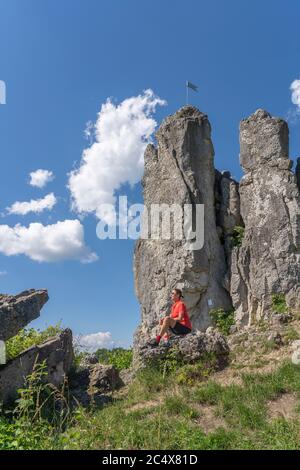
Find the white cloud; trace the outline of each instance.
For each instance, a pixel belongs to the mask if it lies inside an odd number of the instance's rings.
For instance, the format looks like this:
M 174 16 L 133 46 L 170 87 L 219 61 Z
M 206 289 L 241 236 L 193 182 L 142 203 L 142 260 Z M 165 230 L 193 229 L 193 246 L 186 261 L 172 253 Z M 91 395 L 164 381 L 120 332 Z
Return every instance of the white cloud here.
M 43 225 L 40 223 L 32 223 L 27 227 L 18 224 L 13 227 L 6 225 L 0 225 L 0 253 L 9 256 L 23 254 L 36 261 L 43 262 L 51 262 L 72 259 L 79 260 L 84 263 L 92 262 L 98 259 L 96 254 L 91 252 L 89 248 L 85 246 L 84 237 L 84 228 L 78 219 L 70 220 L 59 221 L 51 225 Z
M 7 208 L 8 214 L 14 214 L 25 215 L 30 212 L 40 213 L 45 210 L 51 210 L 57 202 L 56 196 L 52 193 L 50 193 L 43 198 L 35 200 L 26 201 L 22 202 L 17 201 L 11 206 Z
M 80 349 L 91 353 L 95 351 L 100 348 L 105 348 L 109 349 L 114 347 L 115 345 L 110 332 L 100 332 L 84 335 L 79 335 L 75 336 L 74 341 L 75 345 Z
M 293 104 L 295 104 L 297 106 L 299 113 L 300 111 L 300 79 L 295 79 L 290 86 L 290 88 L 292 92 L 292 97 L 291 97 Z
M 7 275 L 7 271 L 3 270 L 1 271 L 0 272 L 0 276 L 4 276 Z
M 157 123 L 152 116 L 157 106 L 166 104 L 166 102 L 155 96 L 152 90 L 148 89 L 140 95 L 126 99 L 118 105 L 114 105 L 109 99 L 102 106 L 95 125 L 94 134 L 94 143 L 83 152 L 79 168 L 70 172 L 68 187 L 71 193 L 72 209 L 80 213 L 95 213 L 97 217 L 108 223 L 112 222 L 111 214 L 105 211 L 101 204 L 115 204 L 115 190 L 119 189 L 122 184 L 127 182 L 131 185 L 136 184 L 141 178 L 143 171 L 143 156 L 146 145 L 150 142 Z M 90 139 L 92 126 L 90 122 L 86 134 Z
M 43 188 L 46 184 L 54 179 L 54 177 L 53 172 L 48 170 L 39 169 L 35 171 L 30 173 L 30 179 L 29 183 L 32 187 L 33 186 L 40 188 Z

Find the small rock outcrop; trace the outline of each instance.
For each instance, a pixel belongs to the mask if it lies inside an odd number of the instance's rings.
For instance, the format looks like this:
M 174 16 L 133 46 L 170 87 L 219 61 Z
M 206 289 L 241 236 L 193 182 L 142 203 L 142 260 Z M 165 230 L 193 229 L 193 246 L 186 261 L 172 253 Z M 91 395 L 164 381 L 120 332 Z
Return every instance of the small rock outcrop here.
M 9 361 L 6 365 L 0 366 L 0 401 L 5 405 L 9 404 L 17 398 L 17 390 L 26 386 L 26 377 L 31 374 L 34 369 L 35 364 L 45 362 L 47 367 L 46 369 L 47 375 L 45 375 L 44 380 L 56 386 L 60 386 L 64 381 L 71 367 L 73 360 L 73 356 L 72 333 L 70 329 L 66 329 L 59 335 L 50 339 L 42 344 L 29 348 L 13 359 Z
M 185 363 L 193 363 L 209 355 L 213 355 L 216 360 L 216 367 L 221 368 L 227 364 L 229 349 L 226 339 L 222 334 L 211 328 L 209 329 L 212 330 L 206 333 L 198 331 L 182 337 L 182 336 L 173 337 L 167 346 L 161 341 L 160 345 L 155 347 L 151 346 L 147 343 L 139 345 L 135 352 L 133 368 L 136 370 L 140 369 L 159 360 L 164 359 L 171 353 L 173 358 L 180 360 Z
M 48 295 L 47 290 L 43 289 L 39 290 L 30 289 L 22 292 L 16 295 L 12 295 L 0 294 L 0 340 L 5 341 L 14 336 L 31 321 L 39 317 L 40 311 L 49 298 Z
M 102 405 L 111 401 L 111 393 L 120 387 L 124 384 L 117 369 L 111 365 L 104 365 L 99 363 L 98 360 L 95 361 L 92 356 L 86 356 L 80 364 L 76 371 L 72 372 L 69 379 L 70 393 L 74 400 L 84 406 L 88 406 L 92 404 Z
M 244 236 L 241 245 L 233 250 L 231 261 L 231 297 L 236 313 L 236 321 L 242 325 L 248 325 L 262 318 L 270 317 L 272 313 L 272 293 L 283 293 L 289 308 L 300 309 L 300 198 L 295 176 L 291 170 L 292 162 L 289 158 L 288 137 L 289 133 L 287 123 L 281 119 L 272 117 L 265 110 L 258 110 L 250 117 L 240 122 L 240 162 L 245 174 L 242 178 L 239 187 L 241 214 L 245 228 Z

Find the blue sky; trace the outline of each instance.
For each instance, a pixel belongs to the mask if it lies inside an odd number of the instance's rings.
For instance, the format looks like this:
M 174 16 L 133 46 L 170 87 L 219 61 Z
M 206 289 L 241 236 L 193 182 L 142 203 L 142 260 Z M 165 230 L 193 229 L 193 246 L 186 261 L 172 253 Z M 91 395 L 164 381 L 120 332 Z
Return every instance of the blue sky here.
M 166 106 L 157 106 L 153 116 L 159 125 L 163 118 L 185 104 L 185 79 L 199 85 L 199 93 L 190 93 L 192 103 L 209 116 L 215 150 L 215 165 L 219 170 L 228 169 L 240 180 L 238 129 L 239 121 L 259 108 L 265 108 L 272 114 L 285 118 L 290 115 L 290 159 L 300 155 L 300 139 L 296 105 L 292 103 L 290 86 L 293 81 L 300 78 L 299 31 L 300 3 L 296 0 L 249 1 L 225 0 L 198 1 L 76 0 L 0 0 L 0 80 L 5 81 L 7 90 L 6 105 L 0 105 L 0 145 L 1 167 L 0 201 L 1 223 L 13 228 L 18 223 L 26 227 L 34 221 L 46 225 L 66 220 L 79 220 L 84 233 L 85 246 L 99 258 L 90 264 L 68 259 L 38 262 L 23 254 L 9 256 L 3 249 L 0 256 L 0 292 L 15 293 L 28 288 L 48 288 L 50 300 L 33 326 L 40 327 L 61 321 L 78 335 L 109 331 L 114 342 L 128 347 L 140 318 L 138 302 L 135 298 L 132 265 L 134 240 L 99 240 L 96 235 L 97 217 L 91 212 L 80 220 L 77 211 L 71 209 L 70 191 L 67 187 L 70 172 L 79 166 L 83 150 L 90 146 L 83 133 L 89 120 L 95 122 L 102 105 L 110 96 L 115 106 L 150 89 L 159 97 L 167 102 Z M 25 215 L 9 214 L 6 209 L 15 202 L 36 200 L 44 197 L 53 192 L 57 201 L 53 209 Z M 38 169 L 48 169 L 56 176 L 43 189 L 29 185 L 29 173 Z M 140 183 L 130 186 L 124 183 L 116 193 L 128 194 L 130 202 L 142 202 Z M 134 166 L 130 170 L 135 176 L 139 174 Z

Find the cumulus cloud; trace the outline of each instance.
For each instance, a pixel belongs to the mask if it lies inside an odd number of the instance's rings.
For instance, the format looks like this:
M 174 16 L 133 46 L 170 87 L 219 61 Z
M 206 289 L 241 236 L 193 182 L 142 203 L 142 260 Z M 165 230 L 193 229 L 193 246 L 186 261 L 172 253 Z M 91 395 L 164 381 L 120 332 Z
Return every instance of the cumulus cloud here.
M 11 214 L 25 215 L 31 212 L 39 213 L 45 210 L 51 210 L 57 202 L 56 196 L 52 193 L 50 193 L 43 198 L 35 200 L 26 201 L 22 202 L 17 201 L 11 206 L 7 208 L 8 213 Z
M 97 255 L 91 251 L 85 244 L 84 237 L 84 228 L 78 219 L 70 220 L 59 221 L 51 225 L 44 225 L 40 223 L 31 223 L 28 227 L 18 224 L 13 227 L 6 225 L 0 225 L 0 253 L 9 256 L 23 254 L 33 260 L 41 262 L 52 262 L 72 259 L 87 263 L 92 262 L 98 259 Z
M 75 345 L 80 349 L 91 353 L 95 351 L 100 348 L 105 348 L 110 349 L 114 347 L 115 345 L 110 332 L 100 332 L 84 335 L 79 335 L 75 336 L 74 341 Z
M 286 120 L 291 124 L 296 124 L 299 118 L 300 112 L 300 79 L 297 79 L 292 82 L 290 86 L 291 94 L 291 100 L 295 107 L 288 110 L 286 114 Z
M 297 108 L 297 111 L 300 112 L 300 79 L 295 79 L 290 86 L 292 93 L 291 99 L 293 104 L 295 104 Z
M 115 192 L 122 184 L 127 183 L 133 186 L 140 180 L 143 172 L 143 156 L 146 145 L 150 142 L 157 123 L 152 117 L 157 106 L 166 105 L 165 101 L 154 95 L 153 90 L 147 89 L 140 95 L 126 99 L 118 105 L 113 104 L 109 98 L 102 106 L 93 130 L 94 134 L 94 142 L 83 152 L 79 168 L 70 172 L 68 186 L 71 193 L 72 209 L 80 213 L 95 213 L 97 217 L 108 223 L 113 223 L 112 215 L 104 204 L 115 204 Z M 86 137 L 91 138 L 92 126 L 90 122 L 86 132 Z
M 52 171 L 41 169 L 39 169 L 29 174 L 30 178 L 29 184 L 32 186 L 38 187 L 39 188 L 43 188 L 46 184 L 54 179 L 54 175 Z

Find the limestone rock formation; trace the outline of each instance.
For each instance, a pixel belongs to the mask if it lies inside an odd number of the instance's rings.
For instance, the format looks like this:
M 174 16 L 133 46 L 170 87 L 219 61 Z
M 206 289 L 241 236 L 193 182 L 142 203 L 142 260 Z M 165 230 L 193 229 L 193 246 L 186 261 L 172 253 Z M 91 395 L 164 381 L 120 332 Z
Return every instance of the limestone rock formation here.
M 40 315 L 40 311 L 43 306 L 48 300 L 48 291 L 43 289 L 39 290 L 30 289 L 22 292 L 15 296 L 11 295 L 0 294 L 0 340 L 4 341 L 16 335 L 18 331 Z
M 222 307 L 227 310 L 232 307 L 230 297 L 225 287 L 227 270 L 223 247 L 217 233 L 214 197 L 215 171 L 213 162 L 214 152 L 211 136 L 211 127 L 207 117 L 193 106 L 185 106 L 164 121 L 156 134 L 158 144 L 157 148 L 151 144 L 147 146 L 145 154 L 145 169 L 143 178 L 144 202 L 149 212 L 152 204 L 177 204 L 181 206 L 188 203 L 195 208 L 195 204 L 204 204 L 205 210 L 204 237 L 204 245 L 202 249 L 188 250 L 185 240 L 171 238 L 171 240 L 139 239 L 136 244 L 134 256 L 134 269 L 136 293 L 141 306 L 142 322 L 135 335 L 135 348 L 150 338 L 155 333 L 158 320 L 161 316 L 169 313 L 171 302 L 170 295 L 173 288 L 178 287 L 183 289 L 193 328 L 204 330 L 212 323 L 208 312 L 212 308 Z
M 230 257 L 233 246 L 232 238 L 234 234 L 234 231 L 237 226 L 243 226 L 243 222 L 240 211 L 239 183 L 232 178 L 229 171 L 223 171 L 222 173 L 215 169 L 215 193 L 216 223 L 218 232 L 221 242 L 224 246 L 226 260 L 226 264 L 228 268 L 227 278 L 226 278 L 228 289 L 229 291 L 230 265 Z
M 193 363 L 196 361 L 209 355 L 213 355 L 216 360 L 216 364 L 217 368 L 221 368 L 227 364 L 229 349 L 226 339 L 222 334 L 213 329 L 206 333 L 198 331 L 194 333 L 191 333 L 183 337 L 180 336 L 174 337 L 170 340 L 169 346 L 165 346 L 162 341 L 158 347 L 152 347 L 148 344 L 141 345 L 136 349 L 133 366 L 135 370 L 145 367 L 147 365 L 163 359 L 169 354 L 172 353 L 172 358 L 176 358 L 186 363 Z
M 297 184 L 300 192 L 300 156 L 297 160 L 296 168 L 296 172 Z
M 178 204 L 182 207 L 186 204 L 204 204 L 204 247 L 191 252 L 183 240 L 141 239 L 135 244 L 134 267 L 136 293 L 141 306 L 142 321 L 135 334 L 134 349 L 138 351 L 157 330 L 158 318 L 169 313 L 170 303 L 169 294 L 174 287 L 182 288 L 194 329 L 204 331 L 211 322 L 209 312 L 211 308 L 236 309 L 236 328 L 250 324 L 262 318 L 267 318 L 272 321 L 272 295 L 279 294 L 283 295 L 291 312 L 300 310 L 300 157 L 297 162 L 295 173 L 291 170 L 292 162 L 289 158 L 288 140 L 289 132 L 286 122 L 260 109 L 240 123 L 240 163 L 245 173 L 239 184 L 228 172 L 221 173 L 213 167 L 214 150 L 211 140 L 211 129 L 207 116 L 192 106 L 185 106 L 164 121 L 157 133 L 157 147 L 148 144 L 145 154 L 145 168 L 143 180 L 144 202 L 149 211 L 152 204 Z
M 5 406 L 17 398 L 17 390 L 24 387 L 26 383 L 26 377 L 31 374 L 36 363 L 42 363 L 45 359 L 47 367 L 47 374 L 43 380 L 57 386 L 61 385 L 69 371 L 73 360 L 73 356 L 72 333 L 70 329 L 66 329 L 59 335 L 47 341 L 40 345 L 34 346 L 24 351 L 17 357 L 8 362 L 6 365 L 0 366 L 0 400 Z
M 272 293 L 279 293 L 285 296 L 287 304 L 292 308 L 300 309 L 300 208 L 299 191 L 294 174 L 291 170 L 292 164 L 288 154 L 288 126 L 282 119 L 274 118 L 264 110 L 257 110 L 254 114 L 240 123 L 240 162 L 245 174 L 242 178 L 239 187 L 241 214 L 245 227 L 244 235 L 241 246 L 233 249 L 231 259 L 231 295 L 236 314 L 237 322 L 244 326 L 264 317 L 268 317 L 272 312 Z

